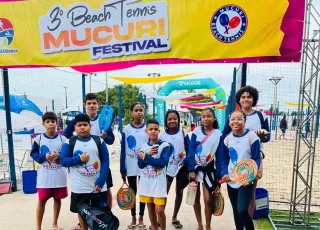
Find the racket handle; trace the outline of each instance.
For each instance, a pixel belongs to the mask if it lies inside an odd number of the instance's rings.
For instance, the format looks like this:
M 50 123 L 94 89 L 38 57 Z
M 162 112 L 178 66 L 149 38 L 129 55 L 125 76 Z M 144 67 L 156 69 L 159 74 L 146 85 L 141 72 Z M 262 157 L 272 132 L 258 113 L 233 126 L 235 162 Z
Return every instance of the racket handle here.
M 221 184 L 225 183 L 224 180 L 219 180 L 220 185 Z

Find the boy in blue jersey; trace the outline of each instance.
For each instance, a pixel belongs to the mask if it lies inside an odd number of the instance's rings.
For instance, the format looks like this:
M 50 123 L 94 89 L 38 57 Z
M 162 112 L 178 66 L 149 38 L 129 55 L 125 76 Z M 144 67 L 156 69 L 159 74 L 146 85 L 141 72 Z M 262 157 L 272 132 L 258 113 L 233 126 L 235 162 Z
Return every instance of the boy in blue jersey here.
M 91 203 L 91 205 L 99 207 L 101 202 L 107 203 L 107 186 L 105 182 L 108 176 L 109 168 L 109 154 L 105 142 L 99 137 L 90 134 L 90 128 L 91 128 L 89 115 L 84 114 L 80 114 L 75 117 L 75 125 L 74 127 L 77 134 L 74 146 L 71 146 L 71 139 L 67 141 L 63 146 L 61 156 L 61 165 L 65 167 L 70 167 L 71 200 L 70 208 L 71 212 L 77 213 L 77 207 L 80 202 L 83 202 L 83 198 L 88 198 L 85 202 Z M 88 226 L 78 213 L 78 218 L 80 223 L 81 229 L 88 230 Z M 99 147 L 97 143 L 99 140 Z
M 168 143 L 164 142 L 159 139 L 159 125 L 158 120 L 152 119 L 147 122 L 146 127 L 146 132 L 149 137 L 149 141 L 141 146 L 141 148 L 138 154 L 138 165 L 141 170 L 141 177 L 138 190 L 140 195 L 140 202 L 146 203 L 148 207 L 149 218 L 152 225 L 151 229 L 158 229 L 157 215 L 161 230 L 166 230 L 166 216 L 164 211 L 167 194 L 166 175 L 166 167 L 168 163 L 170 155 L 170 147 Z
M 68 196 L 67 186 L 66 169 L 60 166 L 60 154 L 62 146 L 66 139 L 65 137 L 58 135 L 56 131 L 57 127 L 57 115 L 53 112 L 47 112 L 42 116 L 43 124 L 45 128 L 45 133 L 37 136 L 34 141 L 30 155 L 39 165 L 37 173 L 37 185 L 39 201 L 37 206 L 36 217 L 36 229 L 41 230 L 41 226 L 47 200 L 52 197 L 54 200 L 54 216 L 52 226 L 53 229 L 60 229 L 57 223 L 61 206 L 61 199 L 62 199 Z
M 97 96 L 93 93 L 89 93 L 85 95 L 84 101 L 84 105 L 86 109 L 86 112 L 90 119 L 91 129 L 91 134 L 94 135 L 101 136 L 101 138 L 107 143 L 105 144 L 112 145 L 114 142 L 115 138 L 113 133 L 111 127 L 108 129 L 106 133 L 100 133 L 99 120 L 98 107 L 99 109 L 99 102 Z M 65 137 L 70 138 L 75 130 L 74 127 L 75 123 L 75 119 L 74 119 L 72 120 L 71 120 L 64 132 Z
M 106 144 L 111 145 L 114 143 L 115 138 L 113 133 L 111 127 L 108 129 L 106 133 L 100 133 L 99 120 L 98 107 L 99 109 L 99 102 L 97 96 L 93 93 L 89 93 L 85 95 L 84 101 L 84 105 L 86 109 L 87 115 L 89 116 L 90 120 L 91 129 L 90 134 L 99 136 L 103 139 Z M 107 194 L 108 205 L 111 209 L 112 207 L 112 196 L 111 187 L 113 187 L 112 175 L 110 169 L 109 171 L 109 175 L 106 182 L 108 187 Z M 64 136 L 68 138 L 70 138 L 75 130 L 74 127 L 75 123 L 75 119 L 74 119 L 72 120 L 71 120 L 66 129 L 64 132 Z M 81 227 L 79 225 L 75 227 L 74 226 L 74 230 L 81 230 Z

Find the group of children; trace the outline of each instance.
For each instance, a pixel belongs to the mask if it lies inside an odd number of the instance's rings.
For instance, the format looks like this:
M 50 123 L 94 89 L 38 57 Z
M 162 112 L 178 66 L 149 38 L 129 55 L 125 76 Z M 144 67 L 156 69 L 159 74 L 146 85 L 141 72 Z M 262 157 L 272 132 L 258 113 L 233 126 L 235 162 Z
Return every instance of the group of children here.
M 121 142 L 120 170 L 123 180 L 128 180 L 129 185 L 139 197 L 139 217 L 137 221 L 135 205 L 131 210 L 132 221 L 125 229 L 148 229 L 143 220 L 146 203 L 151 224 L 150 229 L 166 230 L 166 221 L 165 208 L 167 201 L 167 196 L 174 178 L 176 178 L 176 195 L 171 223 L 179 230 L 183 227 L 177 217 L 183 198 L 183 191 L 190 181 L 195 180 L 198 184 L 196 199 L 193 207 L 198 225 L 198 230 L 203 230 L 200 200 L 200 183 L 203 191 L 206 230 L 211 229 L 211 222 L 214 200 L 212 193 L 221 180 L 228 183 L 228 192 L 233 210 L 235 224 L 237 230 L 244 229 L 250 230 L 254 229 L 252 220 L 255 188 L 258 178 L 251 184 L 242 186 L 230 180 L 229 176 L 238 161 L 249 158 L 254 160 L 261 171 L 262 167 L 263 150 L 261 142 L 267 142 L 271 137 L 264 132 L 258 131 L 262 128 L 269 131 L 268 122 L 265 114 L 252 110 L 258 100 L 258 92 L 254 87 L 248 86 L 239 90 L 236 95 L 236 101 L 241 107 L 241 111 L 234 111 L 230 116 L 222 133 L 218 128 L 218 123 L 213 109 L 209 108 L 204 109 L 201 114 L 202 126 L 196 127 L 190 136 L 180 127 L 180 120 L 179 113 L 173 109 L 166 112 L 164 130 L 160 132 L 158 120 L 152 119 L 144 123 L 144 106 L 140 103 L 135 103 L 131 106 L 132 122 L 124 127 Z M 65 135 L 69 140 L 59 136 L 55 132 L 55 121 L 54 113 L 47 113 L 42 117 L 47 132 L 35 138 L 31 156 L 40 164 L 37 183 L 39 198 L 37 213 L 37 230 L 41 229 L 41 224 L 45 203 L 50 197 L 54 198 L 54 213 L 53 229 L 58 229 L 57 220 L 61 204 L 61 199 L 67 196 L 65 167 L 69 167 L 71 188 L 71 211 L 77 213 L 77 205 L 87 197 L 92 198 L 91 205 L 99 205 L 103 202 L 111 207 L 111 196 L 112 179 L 109 167 L 109 158 L 106 144 L 113 144 L 114 138 L 111 129 L 106 133 L 100 134 L 98 124 L 97 105 L 87 104 L 89 100 L 85 100 L 88 115 L 82 114 L 77 116 L 70 126 L 65 130 Z M 76 229 L 89 229 L 78 213 L 79 223 Z M 94 100 L 98 105 L 98 99 L 89 99 L 90 104 Z M 74 128 L 77 136 L 71 136 Z
M 57 135 L 57 115 L 53 112 L 46 112 L 42 117 L 45 133 L 37 136 L 35 139 L 32 147 L 31 156 L 39 165 L 37 177 L 37 184 L 39 201 L 37 206 L 36 219 L 37 230 L 40 230 L 46 203 L 49 198 L 53 197 L 54 201 L 54 217 L 52 225 L 52 230 L 60 230 L 57 222 L 61 206 L 61 199 L 67 197 L 67 167 L 69 170 L 70 176 L 71 200 L 70 211 L 78 214 L 77 206 L 82 202 L 90 203 L 93 205 L 100 205 L 103 203 L 111 208 L 112 202 L 112 194 L 110 189 L 113 185 L 111 172 L 109 168 L 109 156 L 106 144 L 112 145 L 115 139 L 111 128 L 104 133 L 100 133 L 98 109 L 99 105 L 98 100 L 95 94 L 89 93 L 84 98 L 87 114 L 82 114 L 78 115 L 69 124 L 65 131 L 63 136 Z M 78 213 L 79 224 L 72 228 L 75 230 L 88 229 L 87 225 Z

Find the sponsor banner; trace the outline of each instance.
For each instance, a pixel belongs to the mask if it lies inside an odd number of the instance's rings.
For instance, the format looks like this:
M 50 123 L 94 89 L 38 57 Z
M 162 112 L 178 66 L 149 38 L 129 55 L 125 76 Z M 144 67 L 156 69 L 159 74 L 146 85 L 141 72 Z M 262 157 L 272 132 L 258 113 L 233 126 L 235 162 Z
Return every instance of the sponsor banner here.
M 122 68 L 143 64 L 194 63 L 233 62 L 257 62 L 300 61 L 302 43 L 304 8 L 305 0 L 258 0 L 254 1 L 248 0 L 229 2 L 222 0 L 209 1 L 169 0 L 88 0 L 81 1 L 69 0 L 60 1 L 54 0 L 39 1 L 34 0 L 24 1 L 0 1 L 0 67 L 43 66 L 81 66 L 85 65 L 112 66 L 122 66 Z

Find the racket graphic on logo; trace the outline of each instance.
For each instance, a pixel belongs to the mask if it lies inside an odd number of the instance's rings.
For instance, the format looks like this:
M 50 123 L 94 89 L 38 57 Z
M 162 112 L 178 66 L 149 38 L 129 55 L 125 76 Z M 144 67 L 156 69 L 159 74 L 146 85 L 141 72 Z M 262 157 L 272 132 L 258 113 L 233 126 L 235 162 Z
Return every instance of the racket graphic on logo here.
M 41 154 L 47 154 L 47 153 L 51 154 L 51 150 L 45 145 L 42 145 L 40 149 Z M 48 159 L 47 163 L 50 167 L 51 165 L 51 163 Z
M 254 160 L 250 159 L 246 159 L 238 162 L 235 166 L 231 174 L 229 174 L 230 180 L 235 182 L 241 185 L 246 185 L 250 183 L 254 180 L 257 175 L 258 171 L 258 169 L 257 165 Z M 225 182 L 222 180 L 219 181 L 221 184 Z
M 133 151 L 136 156 L 136 140 L 134 136 L 131 135 L 127 137 L 128 148 Z
M 225 33 L 229 34 L 228 33 L 229 18 L 229 16 L 227 14 L 222 14 L 219 19 L 221 25 L 226 28 Z
M 235 28 L 239 25 L 241 21 L 240 17 L 235 16 L 235 17 L 232 18 L 228 24 L 228 28 L 227 26 L 225 33 L 224 31 L 224 34 L 228 34 L 228 32 L 230 29 L 234 29 Z

